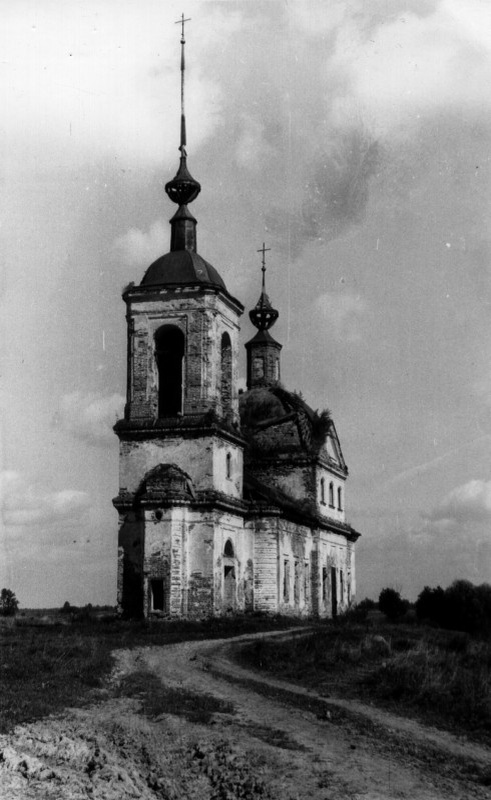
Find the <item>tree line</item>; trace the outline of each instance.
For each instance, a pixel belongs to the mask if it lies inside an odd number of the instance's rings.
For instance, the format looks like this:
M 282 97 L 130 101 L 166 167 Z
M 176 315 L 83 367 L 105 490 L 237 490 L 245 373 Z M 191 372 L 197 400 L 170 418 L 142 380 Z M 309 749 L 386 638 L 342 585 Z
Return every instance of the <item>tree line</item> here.
M 469 580 L 455 580 L 446 590 L 439 586 L 433 588 L 425 586 L 413 606 L 409 601 L 402 598 L 399 592 L 392 588 L 385 588 L 380 592 L 378 604 L 379 610 L 391 621 L 403 620 L 413 608 L 418 621 L 428 623 L 443 628 L 471 633 L 491 633 L 491 584 L 474 585 Z

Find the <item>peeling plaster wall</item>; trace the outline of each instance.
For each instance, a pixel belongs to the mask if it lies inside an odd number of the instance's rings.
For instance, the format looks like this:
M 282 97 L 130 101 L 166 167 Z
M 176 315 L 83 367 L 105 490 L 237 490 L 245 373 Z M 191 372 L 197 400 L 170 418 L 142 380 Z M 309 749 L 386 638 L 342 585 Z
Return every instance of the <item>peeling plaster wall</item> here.
M 283 613 L 294 613 L 301 616 L 309 615 L 312 611 L 312 583 L 315 578 L 312 567 L 312 554 L 315 548 L 315 542 L 314 535 L 311 529 L 285 520 L 279 520 L 279 585 L 278 610 Z
M 319 615 L 331 617 L 332 613 L 332 599 L 333 587 L 331 577 L 331 569 L 336 569 L 336 598 L 338 614 L 346 611 L 354 601 L 356 590 L 354 558 L 354 545 L 348 542 L 341 536 L 322 531 L 319 538 L 318 553 L 319 585 Z M 327 584 L 323 589 L 323 569 L 326 569 Z
M 354 547 L 341 536 L 299 525 L 277 517 L 259 518 L 247 523 L 255 532 L 254 552 L 255 572 L 255 608 L 270 613 L 282 613 L 300 616 L 315 614 L 325 617 L 332 617 L 331 589 L 326 585 L 327 595 L 323 597 L 323 566 L 328 570 L 333 566 L 337 571 L 337 608 L 339 613 L 347 609 L 355 594 Z M 344 596 L 341 600 L 341 572 L 343 576 Z M 332 574 L 328 571 L 328 583 Z
M 214 610 L 216 614 L 226 613 L 235 610 L 244 611 L 248 610 L 252 611 L 254 607 L 254 582 L 253 578 L 254 564 L 254 542 L 252 532 L 244 527 L 243 518 L 230 514 L 217 514 L 215 525 L 214 581 L 215 589 L 215 595 Z M 225 582 L 225 568 L 233 568 L 235 580 L 235 590 L 232 600 L 227 594 Z M 233 557 L 225 556 L 225 546 L 228 540 L 231 544 L 233 549 Z
M 236 499 L 242 497 L 243 452 L 241 448 L 216 435 L 192 439 L 185 439 L 179 436 L 159 439 L 151 439 L 140 441 L 120 442 L 120 490 L 132 493 L 136 492 L 143 478 L 148 471 L 159 464 L 166 463 L 174 463 L 190 475 L 196 490 L 213 490 L 222 492 Z M 226 479 L 226 455 L 230 451 L 232 458 L 232 479 Z
M 278 546 L 278 521 L 276 517 L 259 518 L 248 523 L 247 527 L 254 537 L 254 563 L 255 567 L 254 578 L 254 590 L 255 608 L 263 612 L 274 613 L 278 611 L 278 584 L 279 578 L 278 567 L 279 563 Z

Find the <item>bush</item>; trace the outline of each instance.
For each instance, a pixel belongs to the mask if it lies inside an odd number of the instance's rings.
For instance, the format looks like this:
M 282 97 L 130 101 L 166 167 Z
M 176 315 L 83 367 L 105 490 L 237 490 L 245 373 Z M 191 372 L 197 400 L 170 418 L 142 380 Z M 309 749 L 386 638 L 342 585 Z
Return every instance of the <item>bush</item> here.
M 13 591 L 9 589 L 3 588 L 0 595 L 0 614 L 4 616 L 14 616 L 17 612 L 19 605 L 19 603 Z
M 379 609 L 390 621 L 394 621 L 402 617 L 406 613 L 409 608 L 409 602 L 401 598 L 400 593 L 391 588 L 384 588 L 379 595 Z

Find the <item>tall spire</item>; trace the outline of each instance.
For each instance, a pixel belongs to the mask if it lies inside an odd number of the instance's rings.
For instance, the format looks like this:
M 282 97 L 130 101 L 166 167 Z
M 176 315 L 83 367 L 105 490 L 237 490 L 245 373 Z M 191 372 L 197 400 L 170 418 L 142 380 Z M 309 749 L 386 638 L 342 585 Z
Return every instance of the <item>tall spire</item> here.
M 186 22 L 190 21 L 190 18 L 185 19 L 183 12 L 181 19 L 174 24 L 181 24 L 181 105 L 181 136 L 179 149 L 182 155 L 186 156 L 186 132 L 184 95 L 185 77 L 185 44 L 184 27 Z
M 265 283 L 266 266 L 265 255 L 270 249 L 265 247 L 265 243 L 263 243 L 263 247 L 256 252 L 262 253 L 262 264 L 261 268 L 262 274 L 262 288 L 260 297 L 255 307 L 249 312 L 249 316 L 252 323 L 257 329 L 263 331 L 272 327 L 278 318 L 279 312 L 273 308 L 266 292 Z
M 179 168 L 174 178 L 165 185 L 165 190 L 170 199 L 179 206 L 178 210 L 171 221 L 171 251 L 182 250 L 196 251 L 196 220 L 187 208 L 187 204 L 193 201 L 198 195 L 201 189 L 200 184 L 192 177 L 187 168 L 185 104 L 185 42 L 184 27 L 186 22 L 191 21 L 182 14 L 182 18 L 175 23 L 181 25 L 181 108 L 180 141 L 179 149 L 181 154 Z

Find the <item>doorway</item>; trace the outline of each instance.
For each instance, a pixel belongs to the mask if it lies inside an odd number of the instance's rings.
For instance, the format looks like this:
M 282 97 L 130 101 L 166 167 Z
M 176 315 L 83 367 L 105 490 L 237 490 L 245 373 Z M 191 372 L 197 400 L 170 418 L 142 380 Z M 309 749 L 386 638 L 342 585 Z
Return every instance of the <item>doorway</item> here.
M 234 566 L 224 566 L 224 611 L 234 611 L 236 607 L 236 575 Z

